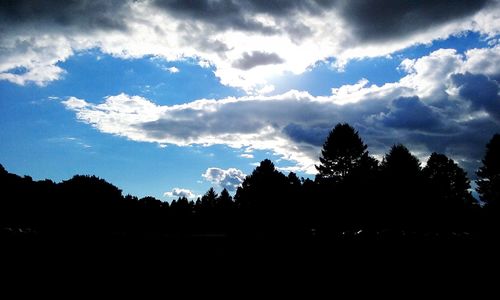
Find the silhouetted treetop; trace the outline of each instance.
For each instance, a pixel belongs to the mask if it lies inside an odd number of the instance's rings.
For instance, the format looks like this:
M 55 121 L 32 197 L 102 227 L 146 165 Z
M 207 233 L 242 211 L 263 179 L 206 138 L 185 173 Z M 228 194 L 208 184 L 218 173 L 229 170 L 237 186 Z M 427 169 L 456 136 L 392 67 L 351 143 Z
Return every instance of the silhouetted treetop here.
M 215 207 L 217 198 L 218 196 L 212 186 L 202 197 L 201 200 L 201 205 L 203 209 L 210 209 Z
M 290 185 L 295 186 L 299 186 L 301 185 L 301 181 L 294 172 L 290 172 L 288 176 L 287 177 Z
M 260 165 L 256 167 L 250 176 L 247 176 L 242 184 L 242 188 L 247 188 L 254 185 L 271 186 L 278 180 L 282 180 L 284 176 L 282 173 L 277 170 L 271 160 L 267 159 L 261 161 Z
M 357 131 L 347 123 L 343 124 L 338 123 L 329 134 L 323 146 L 319 160 L 320 160 L 320 165 L 315 166 L 318 171 L 318 177 L 325 179 L 333 178 L 336 179 L 342 179 L 354 169 L 359 166 L 363 156 L 367 155 L 367 147 L 359 136 Z
M 448 201 L 456 201 L 456 205 L 462 205 L 471 200 L 471 196 L 469 190 L 470 184 L 465 171 L 461 168 L 451 159 L 449 159 L 445 154 L 432 153 L 425 167 L 422 171 L 424 177 L 428 180 L 431 185 L 433 196 Z
M 383 172 L 387 175 L 394 177 L 403 177 L 405 178 L 418 176 L 421 170 L 420 163 L 417 157 L 411 154 L 409 150 L 402 144 L 392 146 L 388 154 L 384 158 L 381 164 L 381 168 Z
M 156 209 L 164 207 L 168 207 L 168 202 L 163 202 L 151 196 L 147 196 L 138 200 L 139 204 L 141 204 L 143 207 L 148 208 Z
M 500 134 L 495 134 L 486 146 L 486 152 L 482 164 L 477 173 L 479 179 L 477 182 L 478 186 L 477 190 L 481 198 L 489 207 L 498 209 L 500 204 Z
M 233 203 L 232 198 L 227 189 L 225 187 L 221 192 L 217 199 L 217 204 L 219 207 L 226 208 L 232 206 Z
M 122 199 L 122 191 L 118 188 L 112 184 L 103 179 L 99 178 L 95 176 L 81 175 L 74 175 L 71 179 L 61 182 L 60 186 L 63 191 L 70 193 L 74 191 L 78 191 L 80 192 L 72 197 L 77 198 L 84 198 L 95 201 L 103 199 L 109 200 Z
M 243 206 L 243 207 L 255 204 L 257 202 L 268 202 L 275 198 L 279 198 L 279 194 L 287 184 L 287 177 L 277 170 L 274 165 L 269 159 L 266 159 L 261 162 L 259 166 L 255 168 L 251 175 L 247 176 L 240 187 L 239 187 L 235 196 L 235 199 L 239 206 Z

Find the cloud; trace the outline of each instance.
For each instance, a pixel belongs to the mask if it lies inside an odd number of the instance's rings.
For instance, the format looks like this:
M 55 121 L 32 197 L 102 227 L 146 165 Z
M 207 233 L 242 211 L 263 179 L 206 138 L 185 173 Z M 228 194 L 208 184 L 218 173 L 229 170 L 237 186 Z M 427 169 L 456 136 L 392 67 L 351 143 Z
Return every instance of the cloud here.
M 235 61 L 232 65 L 236 68 L 244 70 L 248 70 L 261 65 L 280 64 L 285 61 L 275 53 L 268 53 L 255 51 L 250 53 L 244 53 L 242 58 Z
M 85 141 L 80 138 L 74 137 L 57 137 L 53 138 L 50 138 L 46 140 L 51 143 L 66 144 L 72 144 L 82 148 L 87 149 L 92 148 L 92 146 Z
M 164 196 L 167 197 L 175 198 L 184 197 L 189 199 L 193 199 L 197 196 L 190 190 L 188 189 L 176 188 L 171 189 L 173 190 L 164 193 Z
M 324 143 L 327 136 L 331 129 L 331 124 L 326 123 L 322 124 L 318 124 L 307 126 L 294 123 L 291 123 L 283 128 L 283 133 L 284 133 L 293 140 L 300 143 L 305 143 L 310 144 L 316 146 L 320 146 Z
M 95 34 L 99 32 L 126 34 L 128 29 L 126 24 L 129 3 L 122 1 L 51 1 L 18 0 L 20 1 L 1 1 L 0 6 L 0 42 L 1 46 L 0 51 L 0 80 L 7 80 L 20 85 L 24 85 L 31 82 L 43 86 L 52 81 L 60 79 L 65 72 L 58 64 L 73 55 L 75 51 L 95 47 L 100 42 L 96 40 Z
M 2 17 L 3 23 L 18 24 L 24 24 L 28 23 L 39 24 L 52 24 L 53 26 L 72 27 L 77 27 L 85 30 L 96 29 L 114 29 L 123 30 L 127 27 L 124 16 L 127 14 L 126 7 L 130 4 L 125 1 L 116 0 L 106 1 L 78 1 L 80 2 L 51 0 L 42 2 L 31 0 L 17 0 L 15 1 L 2 1 L 0 4 L 0 13 Z
M 241 184 L 244 180 L 246 176 L 242 171 L 234 168 L 225 169 L 215 168 L 208 168 L 202 176 L 206 180 L 210 182 L 228 190 L 229 191 L 235 191 Z
M 429 29 L 454 20 L 460 20 L 475 13 L 486 6 L 491 1 L 483 0 L 466 0 L 420 1 L 416 2 L 410 1 L 391 0 L 377 1 L 349 0 L 345 1 L 340 1 L 339 8 L 343 17 L 349 20 L 357 39 L 373 41 L 395 39 Z
M 267 26 L 262 22 L 246 15 L 244 7 L 236 2 L 230 1 L 190 1 L 190 2 L 179 0 L 157 0 L 153 2 L 158 7 L 163 8 L 167 13 L 202 22 L 217 30 L 227 30 L 231 29 L 244 31 L 264 33 L 265 34 L 273 33 L 276 30 L 271 26 Z
M 384 56 L 417 44 L 424 44 L 468 31 L 474 31 L 491 38 L 500 33 L 498 15 L 500 4 L 497 0 L 426 1 L 416 4 L 411 1 L 354 1 L 336 0 L 282 1 L 278 0 L 216 1 L 206 0 L 194 1 L 169 0 L 129 1 L 62 1 L 54 0 L 40 1 L 21 0 L 0 2 L 0 79 L 22 85 L 33 83 L 42 86 L 65 76 L 61 63 L 76 53 L 93 49 L 121 58 L 155 57 L 170 62 L 188 58 L 197 60 L 201 66 L 211 66 L 222 84 L 243 89 L 251 94 L 269 85 L 269 80 L 285 73 L 299 74 L 332 57 L 337 67 L 343 67 L 350 59 Z
M 174 67 L 165 68 L 165 70 L 171 73 L 176 73 L 180 72 L 180 70 L 174 66 Z
M 414 96 L 415 97 L 403 97 L 395 99 L 391 102 L 389 113 L 386 114 L 382 113 L 380 119 L 383 124 L 388 127 L 405 129 L 430 131 L 438 129 L 442 126 L 439 113 L 434 112 L 433 108 L 423 103 L 418 97 Z
M 482 109 L 495 119 L 500 123 L 500 90 L 498 82 L 490 79 L 486 76 L 481 74 L 472 74 L 468 72 L 464 74 L 453 74 L 451 78 L 454 85 L 458 88 L 460 96 L 469 101 L 475 109 Z
M 262 20 L 250 16 L 265 15 L 276 21 L 288 21 L 294 25 L 293 21 L 297 15 L 323 17 L 326 12 L 334 11 L 352 27 L 352 31 L 361 39 L 371 39 L 376 40 L 407 35 L 445 23 L 472 15 L 494 1 L 480 0 L 469 0 L 421 1 L 417 3 L 397 0 L 378 1 L 348 0 L 350 1 L 326 0 L 299 1 L 293 0 L 286 1 L 274 0 L 266 1 L 254 0 L 234 2 L 230 1 L 217 1 L 203 0 L 193 3 L 180 0 L 155 0 L 155 4 L 169 13 L 179 15 L 204 22 L 220 30 L 239 30 L 252 32 L 271 33 L 277 30 L 276 26 L 272 27 Z
M 183 146 L 196 144 L 206 146 L 219 144 L 237 149 L 258 150 L 270 150 L 284 159 L 294 162 L 298 169 L 315 174 L 314 165 L 317 161 L 320 148 L 328 132 L 339 122 L 347 122 L 355 126 L 369 147 L 371 153 L 381 157 L 393 143 L 403 143 L 424 157 L 433 151 L 445 152 L 471 166 L 477 165 L 483 146 L 494 133 L 499 131 L 498 114 L 498 82 L 492 79 L 495 75 L 480 74 L 469 62 L 481 63 L 474 54 L 481 55 L 481 51 L 469 52 L 464 56 L 452 50 L 441 49 L 407 64 L 407 74 L 398 81 L 379 86 L 370 84 L 365 80 L 333 89 L 330 96 L 313 96 L 306 92 L 293 91 L 273 96 L 246 96 L 237 98 L 203 99 L 179 105 L 158 105 L 142 97 L 123 94 L 106 97 L 102 103 L 96 104 L 73 97 L 63 102 L 67 109 L 74 111 L 78 120 L 86 123 L 105 133 L 121 136 L 131 140 L 157 143 L 161 145 L 173 144 Z M 221 171 L 208 178 L 218 178 L 216 174 L 227 174 Z M 496 47 L 490 51 L 500 52 L 500 48 Z M 481 132 L 476 134 L 476 128 L 480 128 Z
M 490 48 L 478 48 L 467 50 L 465 54 L 467 59 L 465 63 L 464 70 L 477 74 L 479 73 L 484 74 L 499 81 L 499 74 L 498 67 L 500 64 L 500 51 L 498 51 L 500 45 L 497 45 Z

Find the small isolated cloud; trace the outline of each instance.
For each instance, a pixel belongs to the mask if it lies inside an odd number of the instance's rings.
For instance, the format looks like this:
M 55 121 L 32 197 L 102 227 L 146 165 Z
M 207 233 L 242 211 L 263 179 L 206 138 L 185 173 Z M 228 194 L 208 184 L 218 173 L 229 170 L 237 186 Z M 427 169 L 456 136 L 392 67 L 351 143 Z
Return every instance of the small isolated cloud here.
M 223 188 L 225 188 L 229 191 L 235 191 L 241 184 L 244 180 L 246 176 L 242 171 L 234 168 L 230 168 L 225 170 L 218 168 L 208 168 L 204 174 L 201 176 L 206 179 L 206 180 Z
M 240 157 L 245 158 L 253 159 L 254 157 L 254 155 L 249 153 L 244 153 L 240 155 Z
M 88 103 L 84 100 L 74 97 L 69 97 L 68 99 L 62 102 L 66 107 L 73 109 L 82 109 L 88 106 Z
M 244 70 L 249 70 L 253 68 L 261 65 L 280 64 L 285 61 L 275 53 L 269 53 L 256 51 L 249 53 L 244 53 L 242 57 L 234 62 L 232 66 L 239 69 Z
M 174 66 L 173 67 L 165 68 L 165 70 L 171 73 L 176 73 L 180 72 L 180 70 Z
M 177 188 L 173 188 L 172 190 L 164 193 L 164 196 L 167 197 L 175 197 L 173 198 L 184 197 L 190 199 L 192 199 L 196 197 L 196 196 L 191 190 L 187 189 Z
M 65 144 L 76 145 L 76 146 L 88 149 L 88 148 L 92 148 L 92 146 L 83 140 L 79 138 L 75 137 L 58 137 L 56 138 L 51 138 L 47 139 L 48 142 L 61 144 Z

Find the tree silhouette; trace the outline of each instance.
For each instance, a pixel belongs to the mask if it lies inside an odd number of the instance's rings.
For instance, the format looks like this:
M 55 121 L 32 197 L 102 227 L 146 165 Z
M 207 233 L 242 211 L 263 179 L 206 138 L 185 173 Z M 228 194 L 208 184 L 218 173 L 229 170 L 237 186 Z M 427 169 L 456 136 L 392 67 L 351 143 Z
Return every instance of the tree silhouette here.
M 242 184 L 238 189 L 235 198 L 238 206 L 244 209 L 253 209 L 259 206 L 267 207 L 275 205 L 277 199 L 281 198 L 280 194 L 284 185 L 286 185 L 287 179 L 283 174 L 276 170 L 275 166 L 269 159 L 265 159 L 260 164 L 252 173 L 252 174 L 246 177 Z
M 291 171 L 287 176 L 278 171 L 273 162 L 267 159 L 261 162 L 239 187 L 233 200 L 226 188 L 218 195 L 212 187 L 194 203 L 183 196 L 169 204 L 152 197 L 139 198 L 129 195 L 123 196 L 119 188 L 95 176 L 78 175 L 57 184 L 49 180 L 36 181 L 30 177 L 11 174 L 0 164 L 0 240 L 13 232 L 31 232 L 64 240 L 70 238 L 88 241 L 97 238 L 151 238 L 169 243 L 174 239 L 194 242 L 197 238 L 224 237 L 261 237 L 269 241 L 282 238 L 300 239 L 304 237 L 329 241 L 333 239 L 363 239 L 370 237 L 393 240 L 410 236 L 426 239 L 429 235 L 440 238 L 451 237 L 496 237 L 498 233 L 498 211 L 500 203 L 500 135 L 495 135 L 487 145 L 483 164 L 477 173 L 479 178 L 477 190 L 485 204 L 485 209 L 476 204 L 469 191 L 470 183 L 464 170 L 451 159 L 442 154 L 432 153 L 425 167 L 421 169 L 419 160 L 403 145 L 394 145 L 385 156 L 381 164 L 370 156 L 357 132 L 347 124 L 338 124 L 332 131 L 323 148 L 317 180 L 301 179 Z
M 381 197 L 382 202 L 380 206 L 381 211 L 379 211 L 380 219 L 385 225 L 392 229 L 401 230 L 413 229 L 418 226 L 417 222 L 422 222 L 423 205 L 423 191 L 420 162 L 404 145 L 399 144 L 391 147 L 390 151 L 385 156 L 381 164 L 381 170 L 383 178 L 382 186 L 383 190 Z
M 265 159 L 260 164 L 250 175 L 246 177 L 241 186 L 239 187 L 235 196 L 236 205 L 241 210 L 242 216 L 241 220 L 247 223 L 243 225 L 245 231 L 252 231 L 259 234 L 268 234 L 282 226 L 284 213 L 283 208 L 286 204 L 286 200 L 284 194 L 288 186 L 288 181 L 287 177 L 277 170 L 274 165 L 269 159 Z
M 482 165 L 477 172 L 479 179 L 477 182 L 477 191 L 481 198 L 481 200 L 485 202 L 487 207 L 492 210 L 498 211 L 500 207 L 500 134 L 495 134 L 486 146 L 486 152 L 483 160 L 482 161 Z
M 59 230 L 70 230 L 82 233 L 94 232 L 105 232 L 114 228 L 118 223 L 114 221 L 118 216 L 114 213 L 123 200 L 122 191 L 118 188 L 105 180 L 95 176 L 81 175 L 75 175 L 71 179 L 61 182 L 58 186 L 59 193 L 58 206 L 60 213 L 60 217 L 64 220 L 62 223 L 70 224 L 70 226 L 59 225 Z
M 226 188 L 224 188 L 221 192 L 216 201 L 217 207 L 223 210 L 226 210 L 231 208 L 233 204 L 233 201 L 231 196 Z
M 446 203 L 446 205 L 462 207 L 471 202 L 471 195 L 469 191 L 470 183 L 465 171 L 461 168 L 451 159 L 450 159 L 443 154 L 438 154 L 434 152 L 431 155 L 425 167 L 422 171 L 425 178 L 429 181 L 431 185 L 430 189 L 433 195 Z
M 318 175 L 319 179 L 334 179 L 338 180 L 343 178 L 360 165 L 363 157 L 368 157 L 367 148 L 359 136 L 357 131 L 347 123 L 343 124 L 338 123 L 329 134 L 323 146 L 319 160 L 321 165 L 317 165 Z
M 427 203 L 425 212 L 428 220 L 428 225 L 432 227 L 426 230 L 439 230 L 446 235 L 453 231 L 462 231 L 471 226 L 467 222 L 466 209 L 472 209 L 474 201 L 472 196 L 469 191 L 470 183 L 465 171 L 461 168 L 451 159 L 442 154 L 432 153 L 422 173 L 426 181 L 426 197 Z
M 212 186 L 206 193 L 202 196 L 201 201 L 202 210 L 205 211 L 209 211 L 215 208 L 216 203 L 218 196 Z
M 388 154 L 384 158 L 381 164 L 381 170 L 386 174 L 394 179 L 400 179 L 405 180 L 409 178 L 413 178 L 418 176 L 421 170 L 420 163 L 418 159 L 413 155 L 410 152 L 405 146 L 401 144 L 397 144 L 392 146 Z

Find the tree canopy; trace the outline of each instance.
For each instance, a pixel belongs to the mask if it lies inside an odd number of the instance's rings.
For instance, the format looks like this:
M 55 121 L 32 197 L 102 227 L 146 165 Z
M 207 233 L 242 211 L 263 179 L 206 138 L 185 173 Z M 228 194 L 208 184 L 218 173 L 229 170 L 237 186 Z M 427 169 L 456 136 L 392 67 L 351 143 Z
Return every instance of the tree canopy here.
M 379 165 L 377 160 L 371 157 L 357 131 L 348 124 L 337 124 L 330 133 L 321 152 L 317 180 L 301 178 L 292 172 L 285 175 L 268 159 L 263 160 L 239 186 L 234 197 L 225 188 L 218 194 L 213 187 L 196 200 L 181 197 L 168 203 L 149 196 L 140 199 L 130 195 L 123 196 L 119 188 L 96 176 L 78 175 L 59 183 L 48 180 L 37 181 L 28 176 L 11 174 L 0 164 L 0 188 L 5 196 L 0 199 L 0 234 L 6 229 L 18 228 L 25 232 L 40 232 L 66 236 L 97 235 L 130 236 L 140 235 L 161 237 L 170 236 L 221 235 L 281 237 L 285 236 L 300 237 L 322 236 L 336 239 L 359 238 L 365 236 L 380 239 L 389 231 L 398 238 L 406 238 L 410 234 L 419 238 L 434 236 L 483 236 L 490 221 L 497 217 L 500 193 L 500 135 L 495 135 L 487 145 L 483 164 L 478 171 L 478 193 L 486 204 L 483 209 L 475 202 L 470 192 L 470 182 L 465 171 L 452 159 L 443 154 L 432 153 L 424 168 L 406 146 L 399 144 L 392 146 Z

